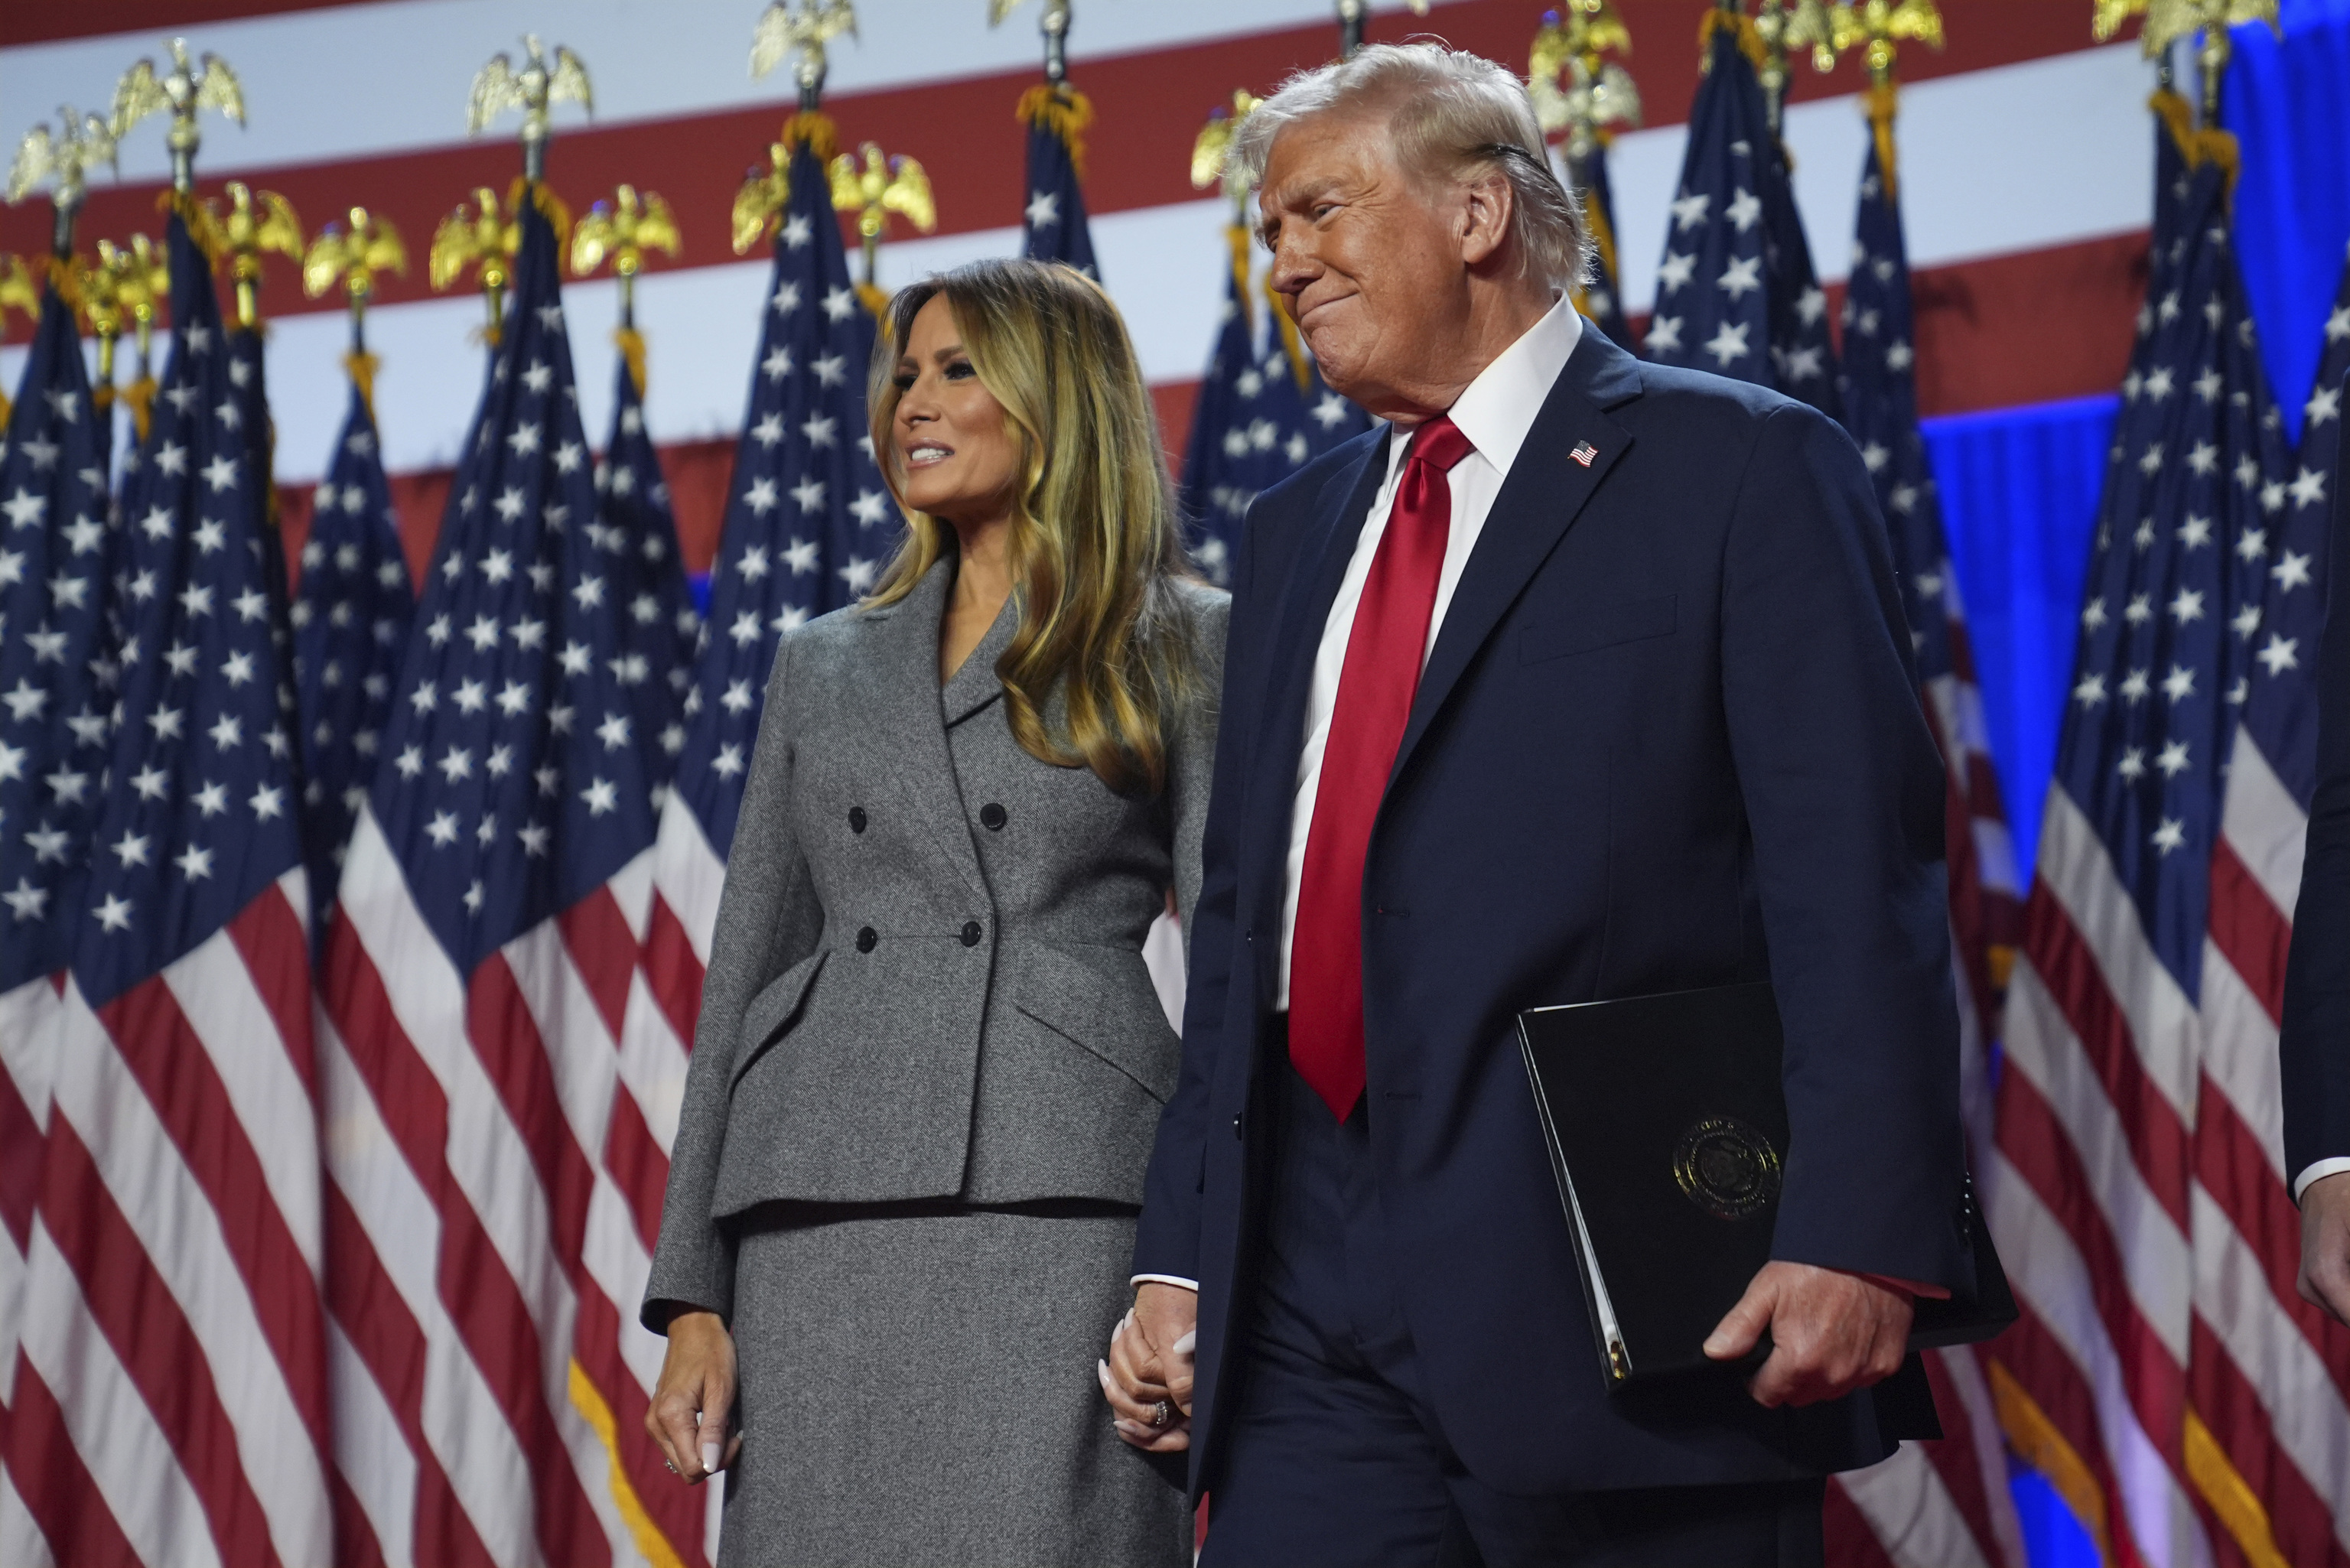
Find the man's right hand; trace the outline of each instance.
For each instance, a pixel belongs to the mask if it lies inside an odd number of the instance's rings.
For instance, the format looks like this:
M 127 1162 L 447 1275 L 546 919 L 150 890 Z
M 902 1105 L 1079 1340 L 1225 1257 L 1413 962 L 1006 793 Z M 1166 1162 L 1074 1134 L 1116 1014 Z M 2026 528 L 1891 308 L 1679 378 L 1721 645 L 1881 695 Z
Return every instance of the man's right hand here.
M 742 1445 L 739 1433 L 729 1434 L 730 1416 L 736 1391 L 736 1352 L 724 1323 L 716 1313 L 691 1309 L 679 1311 L 669 1320 L 664 1363 L 645 1418 L 648 1430 L 660 1446 L 671 1469 L 690 1485 L 732 1465 Z
M 2350 1172 L 2337 1172 L 2312 1183 L 2302 1194 L 2302 1256 L 2298 1282 L 2300 1295 L 2350 1325 Z

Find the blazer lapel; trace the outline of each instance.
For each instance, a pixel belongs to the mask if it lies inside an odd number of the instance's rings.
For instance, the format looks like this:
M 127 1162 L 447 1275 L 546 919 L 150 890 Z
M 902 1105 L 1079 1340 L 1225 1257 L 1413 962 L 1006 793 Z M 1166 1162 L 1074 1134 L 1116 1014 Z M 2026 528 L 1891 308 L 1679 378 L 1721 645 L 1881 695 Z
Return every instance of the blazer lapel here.
M 995 667 L 1016 631 L 1021 613 L 1017 591 L 1008 598 L 982 640 L 949 679 L 941 693 L 943 726 L 952 728 L 1002 695 L 1003 690 Z
M 1588 324 L 1517 454 L 1461 575 L 1421 678 L 1389 782 L 1399 777 L 1421 737 L 1512 603 L 1574 522 L 1633 438 L 1607 413 L 1641 393 L 1638 362 Z M 1592 449 L 1587 464 L 1573 454 L 1586 444 Z
M 938 670 L 939 635 L 945 603 L 954 577 L 954 562 L 944 559 L 932 566 L 905 600 L 868 616 L 868 628 L 879 644 L 871 711 L 873 728 L 889 736 L 902 764 L 890 771 L 890 783 L 910 812 L 924 824 L 942 857 L 983 899 L 988 893 L 966 818 L 949 750 Z

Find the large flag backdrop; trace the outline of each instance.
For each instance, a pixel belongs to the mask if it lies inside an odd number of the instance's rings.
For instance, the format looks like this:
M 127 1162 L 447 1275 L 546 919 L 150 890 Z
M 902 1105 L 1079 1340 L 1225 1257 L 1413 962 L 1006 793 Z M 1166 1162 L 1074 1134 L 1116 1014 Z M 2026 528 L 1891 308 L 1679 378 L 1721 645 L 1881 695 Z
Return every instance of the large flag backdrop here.
M 53 286 L 44 288 L 38 333 L 0 452 L 0 1440 L 5 1440 L 5 1415 L 22 1399 L 14 1379 L 26 1266 L 39 1190 L 63 977 L 74 927 L 67 913 L 78 897 L 99 796 L 91 784 L 104 763 L 113 692 L 104 636 L 108 501 L 101 433 L 71 312 Z M 23 1516 L 5 1465 L 0 1463 L 0 1557 L 20 1538 Z
M 313 896 L 322 909 L 330 907 L 349 835 L 372 780 L 416 602 L 407 563 L 402 553 L 361 366 L 355 365 L 348 408 L 325 477 L 314 492 L 311 528 L 301 551 L 299 590 L 292 604 L 293 654 L 305 771 L 305 803 Z
M 56 909 L 69 958 L 55 1031 L 37 1200 L 31 1218 L 5 1459 L 26 1512 L 0 1518 L 0 1556 L 29 1563 L 203 1558 L 260 1563 L 321 1562 L 334 1549 L 335 1502 L 323 1304 L 324 1213 L 305 880 L 283 603 L 265 536 L 267 488 L 249 431 L 267 416 L 222 326 L 207 261 L 191 239 L 178 208 L 168 221 L 173 337 L 149 438 L 127 480 L 112 556 L 115 706 L 100 766 L 73 765 L 95 804 L 84 877 Z
M 638 959 L 649 911 L 662 729 L 677 702 L 627 642 L 631 615 L 609 588 L 610 553 L 589 527 L 598 515 L 556 272 L 556 237 L 533 192 L 520 214 L 523 244 L 473 442 L 426 576 L 372 794 L 355 831 L 322 966 L 321 1074 L 327 1107 L 338 1468 L 355 1495 L 344 1552 L 392 1562 L 704 1560 L 703 1499 L 671 1483 L 641 1424 L 662 1348 L 637 1322 L 686 1057 L 679 1043 L 627 1028 L 655 1003 Z
M 1903 172 L 1915 281 L 1918 403 L 1945 478 L 1995 445 L 1984 432 L 2056 427 L 2030 411 L 1937 424 L 1933 417 L 2106 390 L 2125 357 L 2152 204 L 2139 107 L 2151 76 L 2126 46 L 2085 49 L 2082 17 L 2070 9 L 1950 0 L 1951 52 L 1916 62 Z M 665 60 L 709 65 L 658 73 L 613 69 L 641 47 L 622 18 L 582 14 L 567 40 L 597 65 L 605 126 L 566 138 L 555 158 L 557 187 L 637 177 L 657 161 L 687 230 L 681 266 L 639 283 L 639 318 L 661 337 L 663 374 L 643 413 L 671 477 L 686 563 L 699 571 L 716 556 L 735 455 L 766 415 L 738 398 L 750 320 L 766 321 L 774 282 L 764 264 L 733 264 L 719 247 L 734 170 L 769 140 L 783 105 L 738 72 L 744 19 L 725 5 L 679 5 L 665 18 Z M 1174 15 L 1121 6 L 1086 11 L 1072 61 L 1106 112 L 1094 128 L 1085 200 L 1108 284 L 1125 306 L 1177 451 L 1220 302 L 1219 203 L 1191 199 L 1183 156 L 1201 107 L 1328 56 L 1332 32 L 1321 0 L 1209 0 Z M 450 104 L 504 29 L 457 38 L 406 0 L 359 6 L 311 6 L 206 26 L 195 42 L 234 58 L 251 90 L 314 81 L 317 58 L 400 60 L 403 67 L 336 79 L 332 108 L 259 115 L 243 136 L 216 138 L 212 162 L 223 174 L 262 171 L 302 207 L 331 212 L 361 193 L 420 234 L 463 188 L 503 183 L 511 153 L 459 141 Z M 941 234 L 884 253 L 884 286 L 970 255 L 1014 254 L 1029 197 L 1020 133 L 1003 107 L 1034 76 L 1034 38 L 920 0 L 868 0 L 860 17 L 866 45 L 835 52 L 832 109 L 858 138 L 873 134 L 923 158 L 941 190 Z M 395 369 L 384 382 L 386 468 L 419 566 L 471 433 L 463 420 L 482 372 L 464 339 L 471 303 L 424 299 L 421 283 L 384 279 L 371 323 Z M 1846 78 L 1805 78 L 1786 112 L 1794 202 L 1832 296 L 1840 285 L 1867 132 Z M 1971 483 L 1948 510 L 1953 551 L 1979 640 L 1991 643 L 1985 695 L 1995 753 L 2028 755 L 2025 686 L 2064 680 L 2022 660 L 2032 610 L 1980 573 L 1998 517 L 2043 517 L 2063 531 L 2081 522 L 2012 504 L 1977 508 Z M 342 334 L 332 312 L 282 316 L 267 346 L 291 530 L 298 543 L 343 400 L 332 369 Z M 95 98 L 144 39 L 78 36 L 85 14 L 12 16 L 0 35 L 0 98 L 30 102 L 68 78 L 89 78 Z M 1687 133 L 1669 123 L 1617 137 L 1610 152 L 1621 233 L 1663 234 Z M 1457 0 L 1426 21 L 1377 16 L 1374 37 L 1426 28 L 1502 59 L 1523 59 L 1535 8 L 1504 0 Z M 1700 9 L 1635 11 L 1635 28 L 1665 18 L 1638 60 L 1645 98 L 1658 107 L 1692 100 L 1697 57 L 1674 34 Z M 133 147 L 123 188 L 98 192 L 85 230 L 116 236 L 151 223 L 157 154 Z M 602 429 L 616 381 L 599 328 L 580 334 L 586 423 Z M 0 243 L 30 251 L 47 240 L 45 213 L 0 213 Z M 596 329 L 612 315 L 608 284 L 573 289 L 574 317 Z M 1635 325 L 1653 306 L 1654 275 L 1635 265 L 1620 285 Z M 2029 847 L 2038 790 L 2030 767 L 2020 776 L 2018 837 Z M 2252 181 L 2283 162 L 2274 138 L 2247 148 Z M 2348 10 L 2336 0 L 2287 0 L 2287 22 Z M 2101 449 L 2100 405 L 2066 418 Z M 703 844 L 702 888 L 714 907 L 715 857 Z M 0 375 L 20 375 L 22 348 L 0 351 Z M 361 160 L 379 190 L 354 192 L 352 166 Z M 727 695 L 702 667 L 695 694 Z M 647 916 L 658 947 L 667 896 Z M 836 484 L 827 506 L 865 498 Z M 688 1021 L 661 1009 L 671 1039 Z M 2324 244 L 2330 277 L 2341 238 Z M 2297 211 L 2327 210 L 2298 191 Z
M 896 522 L 870 449 L 862 369 L 870 360 L 876 324 L 857 302 L 824 169 L 836 134 L 825 116 L 800 114 L 786 130 L 791 171 L 789 202 L 776 222 L 741 436 L 736 445 L 718 559 L 711 571 L 709 612 L 683 709 L 685 732 L 674 784 L 661 815 L 648 953 L 661 1016 L 642 1027 L 667 1029 L 675 1045 L 690 1047 L 723 880 L 776 646 L 783 633 L 870 587 Z
M 2278 780 L 2310 771 L 2314 733 L 2293 736 L 2293 624 L 2315 597 L 2307 533 L 2322 483 L 2294 463 L 2270 398 L 2236 269 L 2226 206 L 2233 140 L 2207 131 L 2189 139 L 2175 234 L 2158 237 L 2144 369 L 2134 368 L 2112 492 L 2096 536 L 2056 786 L 2050 791 L 2007 1023 L 1986 1204 L 2027 1317 L 1989 1353 L 2004 1418 L 2116 1561 L 2185 1565 L 2231 1554 L 2251 1562 L 2336 1563 L 2350 1555 L 2350 1512 L 2339 1458 L 2350 1449 L 2350 1338 L 2294 1297 L 2278 1140 L 2272 968 L 2280 950 L 2279 883 L 2298 872 L 2294 793 Z

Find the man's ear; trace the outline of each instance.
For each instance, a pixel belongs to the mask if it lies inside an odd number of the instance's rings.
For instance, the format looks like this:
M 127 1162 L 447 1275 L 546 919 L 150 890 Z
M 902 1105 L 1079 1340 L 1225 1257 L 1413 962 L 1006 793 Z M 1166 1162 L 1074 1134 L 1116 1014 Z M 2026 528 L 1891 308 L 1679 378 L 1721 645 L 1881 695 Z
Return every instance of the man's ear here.
M 1513 215 L 1515 192 L 1509 180 L 1496 168 L 1463 183 L 1459 235 L 1463 261 L 1473 269 L 1490 261 L 1506 245 Z

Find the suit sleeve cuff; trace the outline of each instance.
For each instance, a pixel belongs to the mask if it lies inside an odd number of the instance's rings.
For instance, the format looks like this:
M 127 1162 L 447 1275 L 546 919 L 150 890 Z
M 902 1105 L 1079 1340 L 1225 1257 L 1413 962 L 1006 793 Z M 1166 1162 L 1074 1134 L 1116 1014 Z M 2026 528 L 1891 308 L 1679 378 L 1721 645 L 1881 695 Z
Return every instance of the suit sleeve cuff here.
M 1839 1271 L 1855 1272 L 1856 1276 L 1878 1286 L 1910 1297 L 1913 1301 L 1919 1298 L 1939 1300 L 1950 1298 L 1952 1293 L 1947 1287 L 1914 1282 L 1879 1274 L 1847 1271 Z
M 1170 1274 L 1143 1273 L 1131 1276 L 1129 1282 L 1131 1286 L 1138 1287 L 1146 1282 L 1154 1282 L 1172 1286 L 1197 1293 L 1199 1288 L 1197 1281 Z
M 2307 1189 L 2315 1182 L 2328 1177 L 2350 1171 L 2350 1158 L 2336 1157 L 2315 1161 L 2302 1170 L 2295 1178 L 2293 1184 L 2293 1193 L 2296 1205 L 2300 1202 Z

